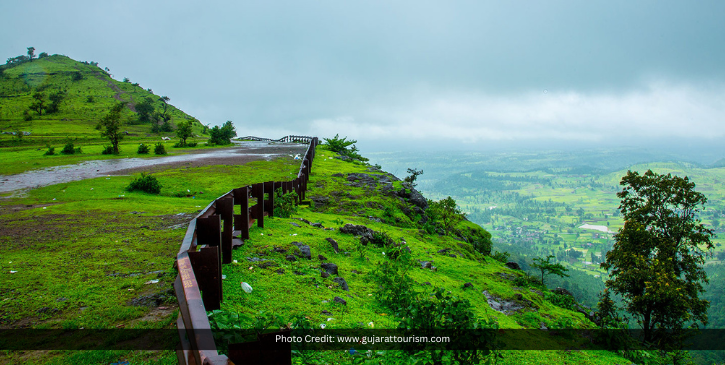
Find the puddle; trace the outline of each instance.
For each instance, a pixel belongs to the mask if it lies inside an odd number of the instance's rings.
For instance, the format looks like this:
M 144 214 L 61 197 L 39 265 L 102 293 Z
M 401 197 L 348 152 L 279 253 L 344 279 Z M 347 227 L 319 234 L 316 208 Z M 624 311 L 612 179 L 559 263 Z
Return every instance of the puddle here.
M 308 145 L 289 143 L 245 142 L 238 142 L 236 148 L 192 151 L 188 154 L 150 158 L 133 158 L 87 161 L 78 164 L 57 166 L 13 175 L 0 175 L 0 193 L 24 189 L 29 189 L 56 184 L 105 176 L 119 171 L 139 169 L 162 165 L 177 165 L 182 163 L 197 162 L 202 165 L 241 163 L 256 160 L 266 160 L 285 155 L 304 154 Z

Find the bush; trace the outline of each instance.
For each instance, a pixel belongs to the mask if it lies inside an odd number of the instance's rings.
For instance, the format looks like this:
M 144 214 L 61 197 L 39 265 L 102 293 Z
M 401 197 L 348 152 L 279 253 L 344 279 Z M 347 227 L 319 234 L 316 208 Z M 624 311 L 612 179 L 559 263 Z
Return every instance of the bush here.
M 88 103 L 94 103 L 94 101 L 95 101 L 93 96 L 92 95 L 88 95 L 90 96 L 87 96 L 86 101 Z
M 297 210 L 296 204 L 297 195 L 294 191 L 283 194 L 281 188 L 278 188 L 275 193 L 276 196 L 274 202 L 274 213 L 273 211 L 275 217 L 288 218 Z
M 47 145 L 45 146 L 49 149 L 43 154 L 47 156 L 49 155 L 53 155 L 55 154 L 54 149 L 54 147 L 49 146 L 51 145 Z
M 502 252 L 494 251 L 491 255 L 492 258 L 498 261 L 503 263 L 507 263 L 509 259 L 510 255 L 508 252 Z
M 348 137 L 340 138 L 337 133 L 332 139 L 324 138 L 324 140 L 328 149 L 334 152 L 338 153 L 342 156 L 348 157 L 352 161 L 356 160 L 367 163 L 368 159 L 360 155 L 356 146 L 354 144 L 358 141 L 354 140 L 347 141 L 346 138 Z
M 113 146 L 104 146 L 102 151 L 101 154 L 105 155 L 114 154 Z
M 154 152 L 157 155 L 166 155 L 167 153 L 163 144 L 163 143 L 160 142 L 155 145 Z
M 161 185 L 156 178 L 149 174 L 141 173 L 140 177 L 133 180 L 125 189 L 130 192 L 138 190 L 148 193 L 155 194 L 159 194 L 162 186 Z
M 372 237 L 373 238 L 369 240 L 369 243 L 371 243 L 378 247 L 385 247 L 394 243 L 393 239 L 386 233 L 385 232 L 373 231 Z
M 148 154 L 150 151 L 150 147 L 149 149 L 148 145 L 140 144 L 137 151 L 138 154 Z
M 72 142 L 68 142 L 64 147 L 61 152 L 62 154 L 66 154 L 66 155 L 70 154 L 74 154 L 76 151 L 75 147 L 74 149 L 74 145 Z
M 187 143 L 186 146 L 189 147 L 195 147 L 197 146 L 197 142 L 189 142 L 191 143 Z

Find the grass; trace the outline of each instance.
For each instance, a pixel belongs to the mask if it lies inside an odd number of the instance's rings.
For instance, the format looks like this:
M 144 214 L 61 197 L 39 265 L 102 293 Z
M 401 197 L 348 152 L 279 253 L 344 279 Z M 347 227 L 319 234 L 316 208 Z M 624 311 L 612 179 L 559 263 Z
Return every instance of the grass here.
M 126 192 L 125 188 L 135 176 L 112 176 L 61 184 L 30 190 L 25 197 L 0 200 L 0 220 L 3 228 L 0 235 L 0 325 L 12 327 L 55 328 L 137 328 L 174 326 L 176 318 L 176 300 L 171 289 L 176 273 L 172 267 L 188 222 L 198 211 L 231 188 L 263 180 L 280 180 L 297 172 L 300 162 L 286 158 L 273 161 L 252 162 L 241 166 L 214 166 L 166 170 L 154 173 L 162 185 L 160 196 L 137 192 Z M 13 363 L 17 358 L 32 364 L 25 356 L 37 357 L 37 363 L 111 363 L 93 359 L 105 359 L 122 356 L 102 353 L 92 354 L 54 351 L 35 355 L 24 352 L 7 352 L 0 362 Z M 146 355 L 144 364 L 161 364 L 175 361 L 175 353 Z M 156 301 L 148 306 L 131 304 L 145 296 L 151 296 L 169 309 L 159 309 Z M 193 197 L 173 197 L 174 193 L 183 189 L 197 192 Z M 126 352 L 121 354 L 129 358 L 144 359 L 140 354 Z M 162 319 L 148 322 L 153 315 Z

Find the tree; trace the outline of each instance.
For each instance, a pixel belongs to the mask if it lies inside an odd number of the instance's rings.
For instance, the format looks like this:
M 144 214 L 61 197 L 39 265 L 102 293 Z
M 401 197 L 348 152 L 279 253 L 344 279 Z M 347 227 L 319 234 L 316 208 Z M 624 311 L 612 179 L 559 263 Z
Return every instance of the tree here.
M 186 146 L 186 140 L 190 137 L 192 136 L 192 126 L 191 121 L 187 120 L 188 121 L 184 121 L 177 124 L 177 129 L 176 134 L 179 139 L 180 137 L 180 143 L 181 147 Z
M 49 106 L 47 108 L 47 113 L 55 113 L 59 111 L 60 107 L 60 105 L 65 98 L 66 96 L 66 92 L 62 90 L 59 90 L 49 95 L 50 102 L 51 102 Z
M 464 219 L 465 215 L 457 205 L 455 200 L 449 196 L 446 198 L 439 201 L 429 201 L 429 208 L 426 212 L 435 220 L 440 220 L 444 230 L 447 233 L 451 233 L 457 224 Z
M 621 199 L 619 209 L 623 216 L 625 224 L 614 237 L 616 241 L 601 266 L 609 271 L 610 279 L 606 281 L 606 286 L 616 293 L 621 295 L 628 311 L 642 327 L 645 342 L 655 342 L 664 350 L 672 338 L 664 330 L 672 330 L 678 333 L 688 322 L 695 326 L 697 320 L 706 325 L 709 302 L 698 297 L 704 291 L 702 283 L 708 283 L 707 276 L 703 268 L 705 254 L 713 248 L 710 238 L 714 233 L 705 227 L 697 217 L 700 207 L 706 203 L 706 196 L 694 190 L 695 186 L 688 178 L 657 174 L 649 170 L 643 175 L 629 170 L 619 183 L 625 188 L 616 195 Z
M 40 117 L 46 108 L 45 103 L 45 94 L 39 92 L 35 92 L 32 97 L 35 101 L 31 104 L 29 108 L 37 112 Z
M 546 259 L 540 258 L 536 258 L 532 259 L 533 262 L 531 266 L 539 270 L 541 275 L 541 281 L 544 286 L 544 280 L 545 274 L 553 274 L 557 275 L 561 277 L 568 277 L 569 275 L 564 273 L 569 270 L 562 265 L 557 263 L 558 264 L 551 263 L 551 259 L 556 257 L 553 255 L 547 255 Z
M 28 57 L 30 61 L 32 61 L 35 55 L 35 48 L 33 47 L 28 47 L 27 50 Z
M 123 134 L 120 133 L 121 119 L 121 113 L 125 106 L 125 102 L 119 102 L 111 109 L 107 115 L 103 117 L 96 127 L 96 129 L 101 131 L 101 135 L 109 139 L 113 147 L 113 154 L 119 154 L 119 149 L 118 147 L 119 143 L 123 138 Z
M 369 161 L 368 159 L 360 155 L 356 146 L 354 144 L 358 141 L 354 140 L 347 141 L 346 139 L 347 137 L 340 139 L 338 133 L 331 139 L 323 138 L 330 151 L 336 152 L 343 156 L 349 157 L 349 159 L 356 160 L 363 162 Z
M 210 141 L 211 144 L 222 145 L 226 145 L 231 144 L 231 138 L 235 137 L 237 134 L 233 125 L 232 121 L 228 121 L 220 128 L 219 126 L 215 126 L 209 130 L 211 136 Z
M 414 169 L 408 168 L 407 171 L 410 175 L 404 178 L 404 181 L 408 183 L 414 188 L 417 184 L 414 182 L 416 181 L 418 176 L 423 174 L 423 170 Z
M 154 107 L 153 107 L 151 98 L 147 97 L 142 102 L 135 104 L 135 108 L 138 115 L 138 121 L 142 123 L 146 123 L 150 122 L 154 111 Z

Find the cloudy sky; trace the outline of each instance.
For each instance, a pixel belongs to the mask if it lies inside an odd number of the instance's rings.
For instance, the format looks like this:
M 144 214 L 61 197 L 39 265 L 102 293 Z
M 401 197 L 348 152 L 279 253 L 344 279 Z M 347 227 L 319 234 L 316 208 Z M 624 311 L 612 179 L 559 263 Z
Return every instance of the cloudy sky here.
M 442 148 L 480 149 L 486 146 L 521 145 L 549 146 L 615 144 L 635 145 L 644 141 L 700 141 L 712 145 L 725 145 L 725 118 L 725 2 L 721 1 L 339 1 L 165 1 L 23 1 L 0 2 L 0 59 L 17 56 L 33 45 L 38 52 L 59 53 L 78 60 L 98 62 L 120 80 L 125 77 L 170 98 L 173 104 L 212 126 L 232 119 L 240 135 L 280 136 L 289 134 L 340 135 L 357 139 L 362 150 L 389 150 L 404 136 L 409 147 L 436 140 Z

